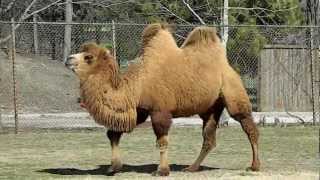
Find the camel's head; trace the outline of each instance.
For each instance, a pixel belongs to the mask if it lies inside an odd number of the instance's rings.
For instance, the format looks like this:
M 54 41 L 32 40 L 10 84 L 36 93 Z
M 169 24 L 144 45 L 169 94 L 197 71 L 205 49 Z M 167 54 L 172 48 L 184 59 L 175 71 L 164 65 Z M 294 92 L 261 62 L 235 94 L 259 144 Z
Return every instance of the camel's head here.
M 79 52 L 75 54 L 70 55 L 65 62 L 65 65 L 70 69 L 77 74 L 80 79 L 83 80 L 87 79 L 90 75 L 96 73 L 100 67 L 101 68 L 108 67 L 108 64 L 113 63 L 113 57 L 108 49 L 99 46 L 95 43 L 86 43 L 81 46 L 81 47 Z

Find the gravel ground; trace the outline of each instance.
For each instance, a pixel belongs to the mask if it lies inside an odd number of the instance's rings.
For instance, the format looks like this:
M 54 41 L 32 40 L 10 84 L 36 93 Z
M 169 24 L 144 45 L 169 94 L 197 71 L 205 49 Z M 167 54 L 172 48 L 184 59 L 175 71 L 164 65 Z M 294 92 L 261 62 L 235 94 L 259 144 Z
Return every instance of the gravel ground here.
M 32 114 L 19 114 L 18 118 L 19 120 L 19 127 L 26 128 L 85 128 L 102 127 L 95 123 L 88 113 L 84 112 L 78 112 L 76 113 L 62 113 Z M 257 112 L 253 114 L 255 122 L 259 122 L 264 116 L 266 120 L 266 124 L 275 124 L 275 119 L 280 119 L 278 125 L 294 123 L 298 123 L 298 120 L 289 116 L 285 113 L 281 112 L 263 113 Z M 192 117 L 184 118 L 175 118 L 172 123 L 177 126 L 194 125 L 202 125 L 202 121 L 197 115 Z M 2 126 L 7 127 L 14 127 L 14 116 L 11 114 L 2 114 Z M 293 113 L 303 118 L 307 122 L 312 122 L 312 113 L 298 113 Z M 229 125 L 238 125 L 238 123 L 232 119 L 228 118 Z M 149 119 L 146 121 L 150 121 L 150 117 Z

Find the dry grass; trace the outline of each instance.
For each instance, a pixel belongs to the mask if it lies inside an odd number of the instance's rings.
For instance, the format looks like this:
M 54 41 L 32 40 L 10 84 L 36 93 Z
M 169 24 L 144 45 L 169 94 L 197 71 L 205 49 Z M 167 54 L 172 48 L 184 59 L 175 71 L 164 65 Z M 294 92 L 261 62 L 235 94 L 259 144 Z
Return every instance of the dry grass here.
M 250 165 L 251 155 L 251 150 L 245 135 L 238 126 L 218 129 L 218 146 L 210 154 L 204 163 L 203 170 L 196 173 L 185 173 L 180 170 L 193 162 L 199 152 L 202 141 L 200 126 L 194 127 L 176 127 L 171 129 L 169 155 L 172 172 L 169 179 L 210 179 L 214 178 L 221 179 L 318 179 L 319 162 L 317 157 L 318 147 L 318 127 L 260 128 L 261 135 L 260 148 L 261 152 L 262 168 L 261 172 L 246 172 L 245 168 Z M 0 179 L 105 179 L 110 157 L 110 147 L 103 130 L 69 132 L 58 130 L 45 133 L 27 132 L 18 135 L 10 134 L 0 134 Z M 158 179 L 149 175 L 156 169 L 159 157 L 155 144 L 155 139 L 151 128 L 138 128 L 132 133 L 124 136 L 121 142 L 122 156 L 124 167 L 123 172 L 112 177 L 116 179 Z

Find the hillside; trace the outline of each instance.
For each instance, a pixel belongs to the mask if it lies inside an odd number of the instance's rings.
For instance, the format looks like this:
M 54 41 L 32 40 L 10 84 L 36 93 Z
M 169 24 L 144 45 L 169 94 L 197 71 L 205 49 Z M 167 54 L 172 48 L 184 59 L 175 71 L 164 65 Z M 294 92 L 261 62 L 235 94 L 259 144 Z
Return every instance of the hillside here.
M 69 70 L 59 61 L 48 60 L 46 57 L 33 57 L 17 54 L 16 60 L 17 76 L 18 107 L 19 113 L 38 113 L 73 112 L 82 111 L 77 102 L 77 98 L 79 95 L 79 83 L 75 75 Z M 0 51 L 0 106 L 3 113 L 8 113 L 13 111 L 12 75 L 12 65 L 6 54 Z

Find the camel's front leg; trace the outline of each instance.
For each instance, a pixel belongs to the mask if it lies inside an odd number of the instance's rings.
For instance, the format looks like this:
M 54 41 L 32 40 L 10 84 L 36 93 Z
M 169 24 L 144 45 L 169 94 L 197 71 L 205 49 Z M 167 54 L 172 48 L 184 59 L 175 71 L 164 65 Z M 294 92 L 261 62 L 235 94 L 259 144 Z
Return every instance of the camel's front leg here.
M 122 167 L 122 165 L 120 157 L 119 143 L 122 133 L 123 132 L 117 132 L 110 130 L 108 130 L 107 133 L 107 137 L 109 138 L 112 150 L 111 165 L 112 166 L 108 169 L 108 173 L 110 173 L 112 174 L 120 171 Z
M 168 176 L 170 172 L 167 155 L 168 139 L 168 134 L 171 124 L 171 117 L 172 117 L 170 113 L 162 112 L 155 112 L 151 114 L 151 116 L 152 126 L 155 134 L 157 137 L 157 146 L 159 147 L 160 151 L 160 162 L 157 172 L 156 170 L 156 175 L 164 176 Z

